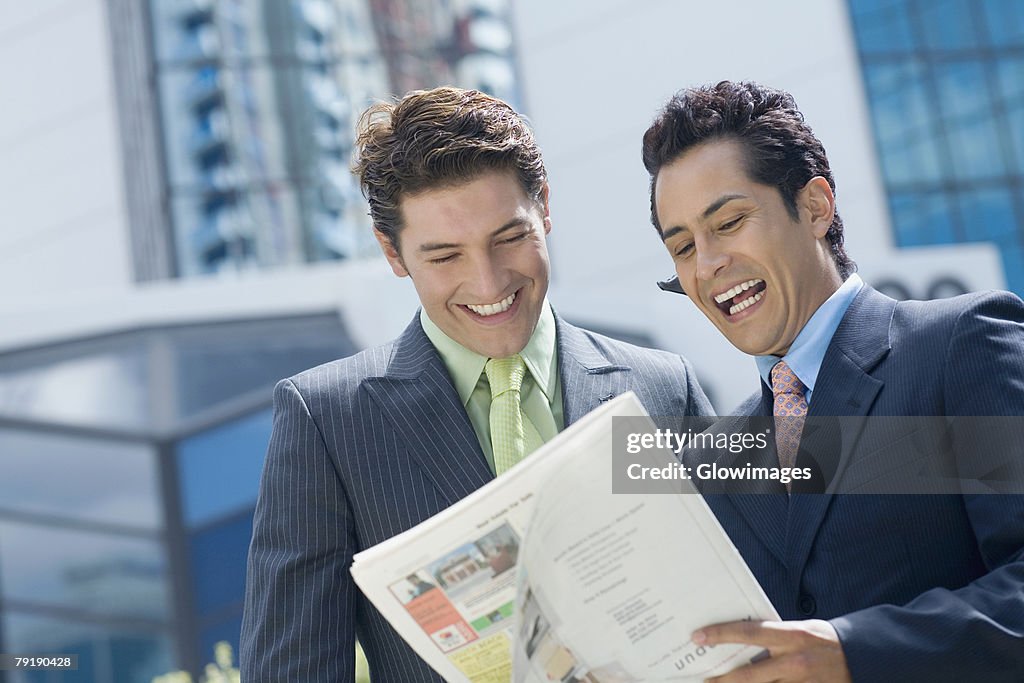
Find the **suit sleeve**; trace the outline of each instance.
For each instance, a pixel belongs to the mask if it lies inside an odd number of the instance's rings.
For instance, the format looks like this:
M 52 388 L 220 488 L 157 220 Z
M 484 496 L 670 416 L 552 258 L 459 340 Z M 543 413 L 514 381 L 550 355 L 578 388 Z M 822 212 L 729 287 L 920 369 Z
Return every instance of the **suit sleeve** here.
M 301 393 L 290 380 L 284 380 L 275 387 L 273 429 L 260 486 L 249 555 L 240 651 L 241 678 L 249 683 L 291 681 L 350 683 L 354 678 L 354 633 L 356 588 L 349 573 L 354 548 L 352 519 L 349 503 L 318 428 Z
M 904 606 L 880 605 L 831 620 L 839 635 L 854 681 L 1019 681 L 1024 670 L 1024 500 L 1017 481 L 1016 494 L 964 495 L 963 501 L 986 573 L 959 590 L 936 588 L 925 592 Z M 1024 416 L 1024 304 L 1015 296 L 1003 293 L 982 298 L 958 317 L 948 348 L 943 381 L 946 414 L 952 417 L 955 458 L 962 471 L 971 467 L 968 460 L 986 449 L 1005 448 L 1005 434 L 986 434 L 964 416 Z M 1019 473 L 1024 444 L 1019 444 L 1011 455 Z

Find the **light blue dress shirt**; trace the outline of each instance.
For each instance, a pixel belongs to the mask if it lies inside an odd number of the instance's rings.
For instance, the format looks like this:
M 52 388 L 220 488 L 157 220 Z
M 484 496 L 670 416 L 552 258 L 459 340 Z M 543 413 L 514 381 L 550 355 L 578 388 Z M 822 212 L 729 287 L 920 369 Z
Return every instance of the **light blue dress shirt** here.
M 763 381 L 771 389 L 770 371 L 779 360 L 785 360 L 787 364 L 806 387 L 805 396 L 809 406 L 815 384 L 824 356 L 834 334 L 849 307 L 863 286 L 863 281 L 855 272 L 817 309 L 797 336 L 787 354 L 782 358 L 771 355 L 754 357 Z

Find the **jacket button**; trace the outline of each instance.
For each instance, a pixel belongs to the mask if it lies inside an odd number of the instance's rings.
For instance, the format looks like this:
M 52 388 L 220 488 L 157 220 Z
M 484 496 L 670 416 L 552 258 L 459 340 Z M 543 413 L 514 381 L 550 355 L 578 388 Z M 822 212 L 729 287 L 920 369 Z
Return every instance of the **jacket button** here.
M 813 597 L 807 594 L 802 594 L 799 599 L 798 606 L 800 612 L 803 616 L 808 617 L 812 616 L 816 611 L 816 603 Z

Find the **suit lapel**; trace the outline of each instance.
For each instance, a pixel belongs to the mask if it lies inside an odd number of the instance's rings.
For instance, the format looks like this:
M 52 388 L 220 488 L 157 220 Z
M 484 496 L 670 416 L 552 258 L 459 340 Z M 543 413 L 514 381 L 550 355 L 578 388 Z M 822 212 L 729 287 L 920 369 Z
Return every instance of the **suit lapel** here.
M 630 389 L 631 367 L 610 362 L 603 352 L 585 332 L 567 323 L 555 314 L 558 344 L 558 366 L 562 388 L 564 422 L 566 427 L 604 402 Z
M 494 478 L 479 445 L 479 441 L 442 360 L 422 329 L 417 315 L 397 341 L 385 376 L 366 378 L 364 386 L 382 410 L 387 420 L 400 432 L 410 453 L 445 498 L 449 505 L 459 500 Z M 630 367 L 610 362 L 602 351 L 586 333 L 564 321 L 556 314 L 558 365 L 562 388 L 564 422 L 567 426 L 609 399 L 629 389 Z
M 727 495 L 734 506 L 762 542 L 781 562 L 785 561 L 784 537 L 779 531 L 785 528 L 787 516 L 787 500 L 784 490 L 780 484 L 764 481 L 764 491 L 753 493 L 729 492 L 733 487 L 726 487 Z M 753 395 L 738 408 L 736 412 L 749 417 L 724 417 L 727 431 L 741 433 L 754 433 L 760 430 L 760 425 L 747 424 L 751 419 L 764 418 L 772 414 L 772 393 L 760 380 L 761 393 Z M 738 456 L 724 455 L 720 458 L 720 465 L 743 465 L 750 460 L 747 454 L 743 453 Z M 762 463 L 752 463 L 752 465 L 776 466 L 776 462 Z M 774 443 L 766 455 L 774 455 Z
M 364 386 L 379 406 L 386 418 L 400 434 L 409 452 L 450 505 L 494 479 L 468 416 L 441 358 L 423 331 L 417 315 L 397 341 L 385 376 L 366 378 Z
M 835 491 L 862 431 L 863 420 L 869 413 L 885 383 L 870 374 L 890 350 L 890 326 L 896 302 L 865 285 L 853 302 L 836 331 L 824 357 L 809 409 L 807 428 L 800 449 L 813 453 L 830 484 L 829 491 Z M 786 543 L 787 566 L 797 570 L 793 574 L 798 580 L 818 530 L 831 503 L 833 495 L 800 493 L 798 486 L 790 499 Z M 821 419 L 836 415 L 840 420 Z

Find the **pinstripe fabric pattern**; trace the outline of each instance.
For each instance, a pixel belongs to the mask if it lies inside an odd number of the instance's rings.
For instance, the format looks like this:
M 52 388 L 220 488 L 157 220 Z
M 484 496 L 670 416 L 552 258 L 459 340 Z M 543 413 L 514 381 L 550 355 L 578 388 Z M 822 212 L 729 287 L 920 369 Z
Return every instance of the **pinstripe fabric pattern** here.
M 854 681 L 1024 681 L 1024 501 L 1021 496 L 813 495 L 795 493 L 787 504 L 785 495 L 707 495 L 708 502 L 784 619 L 830 618 L 840 636 Z M 1024 303 L 1006 292 L 967 295 L 944 301 L 896 303 L 866 286 L 851 306 L 826 352 L 807 416 L 1024 415 Z M 772 393 L 766 388 L 749 399 L 736 411 L 742 415 L 772 415 Z M 959 444 L 952 433 L 958 458 L 967 460 L 981 443 Z M 840 461 L 836 477 L 855 470 L 857 460 Z
M 397 341 L 308 371 L 279 383 L 275 391 L 274 429 L 265 464 L 250 550 L 240 656 L 244 682 L 299 681 L 307 683 L 352 682 L 354 638 L 358 635 L 369 660 L 374 683 L 407 683 L 440 680 L 403 642 L 356 588 L 348 572 L 353 555 L 425 520 L 492 479 L 478 441 L 440 357 L 423 332 L 417 317 Z M 570 424 L 606 399 L 633 389 L 652 415 L 708 415 L 711 408 L 684 360 L 672 354 L 642 349 L 581 330 L 557 319 L 559 360 L 566 424 Z

